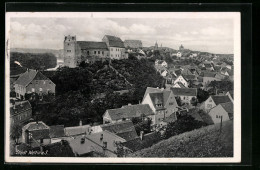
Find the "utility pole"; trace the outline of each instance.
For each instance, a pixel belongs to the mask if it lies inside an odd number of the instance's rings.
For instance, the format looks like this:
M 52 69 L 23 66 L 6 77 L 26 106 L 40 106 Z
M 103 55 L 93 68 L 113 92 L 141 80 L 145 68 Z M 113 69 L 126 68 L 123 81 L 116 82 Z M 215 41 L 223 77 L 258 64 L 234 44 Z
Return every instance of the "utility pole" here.
M 220 126 L 220 134 L 222 131 L 222 116 L 220 116 L 221 121 Z

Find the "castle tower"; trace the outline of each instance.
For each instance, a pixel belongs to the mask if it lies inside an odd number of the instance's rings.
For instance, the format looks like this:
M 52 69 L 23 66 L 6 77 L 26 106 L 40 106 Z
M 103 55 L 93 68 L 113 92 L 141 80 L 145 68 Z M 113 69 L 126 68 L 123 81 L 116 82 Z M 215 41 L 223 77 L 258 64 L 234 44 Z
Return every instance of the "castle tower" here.
M 64 43 L 64 66 L 66 66 L 72 68 L 73 68 L 77 67 L 80 62 L 79 60 L 81 59 L 77 56 L 77 45 L 76 36 L 72 36 L 68 35 L 69 36 L 65 36 Z

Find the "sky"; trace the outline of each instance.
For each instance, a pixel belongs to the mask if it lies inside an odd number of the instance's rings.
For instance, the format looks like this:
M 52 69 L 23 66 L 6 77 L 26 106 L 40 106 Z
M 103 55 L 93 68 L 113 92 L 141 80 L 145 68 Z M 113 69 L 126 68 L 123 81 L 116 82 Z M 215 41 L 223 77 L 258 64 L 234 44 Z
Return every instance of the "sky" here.
M 63 49 L 63 41 L 65 35 L 76 35 L 76 39 L 79 41 L 102 41 L 103 35 L 112 35 L 120 37 L 123 41 L 127 39 L 134 39 L 141 40 L 144 47 L 154 46 L 156 40 L 159 46 L 168 47 L 178 49 L 181 44 L 188 49 L 208 52 L 220 54 L 233 54 L 234 44 L 233 20 L 225 18 L 220 19 L 212 18 L 184 18 L 180 19 L 176 18 L 57 18 L 53 17 L 47 18 L 20 18 L 11 18 L 10 23 L 10 42 L 11 48 L 30 48 L 53 49 Z

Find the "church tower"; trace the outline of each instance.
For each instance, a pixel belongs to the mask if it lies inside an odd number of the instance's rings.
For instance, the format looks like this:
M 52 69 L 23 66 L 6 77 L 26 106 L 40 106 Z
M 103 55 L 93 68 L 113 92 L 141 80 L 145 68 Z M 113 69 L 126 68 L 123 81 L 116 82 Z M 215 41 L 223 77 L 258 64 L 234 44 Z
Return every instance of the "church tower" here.
M 68 35 L 69 36 L 65 36 L 64 43 L 64 66 L 66 66 L 72 68 L 73 68 L 77 67 L 80 61 L 79 62 L 79 57 L 77 55 L 77 45 L 76 36 L 72 36 Z
M 181 44 L 180 48 L 179 46 L 179 51 L 180 51 L 184 50 L 184 46 Z
M 158 50 L 158 46 L 157 41 L 156 41 L 154 50 Z

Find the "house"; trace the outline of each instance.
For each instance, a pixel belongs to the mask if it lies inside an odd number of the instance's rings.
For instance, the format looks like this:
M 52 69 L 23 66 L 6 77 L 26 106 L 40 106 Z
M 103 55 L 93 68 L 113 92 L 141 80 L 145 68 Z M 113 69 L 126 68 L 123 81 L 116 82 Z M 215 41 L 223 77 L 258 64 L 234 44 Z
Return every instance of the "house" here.
M 50 128 L 49 137 L 50 135 L 51 143 L 53 143 L 61 142 L 61 140 L 65 138 L 64 127 L 64 125 L 55 125 L 53 126 L 49 126 Z
M 181 52 L 177 52 L 176 54 L 177 58 L 181 58 L 182 57 L 182 53 Z
M 117 143 L 123 143 L 127 141 L 117 135 L 108 131 L 103 131 L 98 133 L 88 134 L 82 136 L 78 136 L 71 140 L 69 140 L 69 144 L 73 151 L 76 157 L 77 156 L 81 156 L 88 157 L 96 155 L 100 157 L 117 157 Z
M 212 81 L 220 81 L 222 80 L 218 77 L 217 73 L 213 72 L 205 71 L 206 72 L 201 72 L 202 79 L 203 83 L 202 81 L 203 86 L 209 85 L 208 84 Z
M 125 48 L 136 49 L 142 48 L 142 41 L 140 40 L 125 40 L 124 43 Z
M 188 88 L 184 86 L 181 82 L 178 82 L 176 83 L 171 87 L 176 88 Z
M 225 96 L 219 95 L 213 95 L 209 97 L 205 102 L 204 106 L 205 108 L 203 109 L 207 112 L 208 112 L 213 108 L 219 104 L 224 103 L 231 102 L 230 98 L 229 97 L 224 95 Z
M 101 130 L 103 131 L 107 131 L 113 133 L 122 138 L 126 141 L 129 141 L 134 139 L 139 138 L 136 132 L 135 127 L 132 121 L 131 120 L 127 120 L 125 121 L 124 121 L 112 123 L 100 125 Z
M 204 63 L 204 67 L 207 69 L 205 70 L 214 71 L 214 67 L 212 63 Z
M 172 93 L 173 91 L 174 96 L 179 97 L 180 97 L 180 98 L 182 102 L 183 103 L 187 104 L 191 104 L 191 100 L 197 100 L 197 89 L 195 88 L 171 88 Z
M 127 120 L 131 120 L 133 118 L 145 116 L 146 117 L 150 117 L 155 114 L 154 113 L 148 104 L 140 104 L 134 105 L 128 104 L 130 105 L 122 106 L 121 108 L 113 109 L 107 109 L 103 116 L 103 122 L 104 124 L 109 123 L 113 123 Z
M 183 84 L 187 89 L 189 85 L 188 79 L 187 81 L 181 74 L 180 76 L 178 76 L 174 82 L 174 84 L 178 83 L 179 82 Z
M 229 97 L 232 102 L 233 102 L 234 98 L 234 92 L 232 91 L 228 91 L 225 95 Z
M 155 114 L 153 118 L 152 119 L 152 126 L 155 125 L 159 124 L 162 121 L 168 117 L 172 114 L 176 115 L 175 114 L 175 113 L 178 109 L 177 108 L 178 106 L 174 95 L 171 90 L 161 89 L 157 88 L 147 87 L 145 94 L 143 98 L 142 104 L 149 104 L 149 105 Z
M 44 145 L 47 145 L 51 143 L 50 134 L 50 127 L 46 125 L 46 124 L 41 121 L 37 122 L 31 122 L 22 127 L 22 142 L 28 144 L 32 147 L 36 147 Z
M 123 41 L 118 37 L 113 36 L 109 35 L 105 35 L 102 40 L 102 41 L 106 43 L 109 50 L 110 58 L 113 59 L 124 59 L 128 58 L 128 56 L 125 50 L 125 46 Z
M 34 92 L 40 95 L 42 94 L 46 94 L 51 93 L 55 94 L 55 89 L 56 85 L 48 78 L 39 71 L 35 70 L 28 69 L 25 73 L 21 74 L 21 75 L 14 83 L 15 90 L 16 94 L 16 97 L 20 99 L 24 99 L 25 94 L 28 93 Z
M 160 76 L 166 77 L 168 73 L 169 72 L 165 69 L 163 69 L 164 70 L 161 70 L 160 74 L 162 75 Z
M 233 71 L 232 70 L 227 68 L 226 66 L 224 69 L 223 67 L 220 71 L 221 74 L 228 76 L 233 76 Z
M 210 110 L 211 111 L 207 114 L 209 114 L 214 123 L 214 124 L 219 123 L 221 122 L 221 118 L 222 116 L 222 121 L 226 121 L 234 119 L 233 118 L 233 104 L 232 102 L 228 102 L 226 103 L 221 103 L 216 106 Z
M 155 67 L 156 66 L 168 67 L 168 65 L 166 61 L 162 60 L 160 60 L 156 59 L 155 63 Z
M 64 135 L 68 137 L 75 136 L 77 136 L 89 133 L 90 131 L 91 133 L 91 126 L 89 125 L 82 125 L 82 124 L 81 122 L 79 126 L 68 127 L 64 128 Z
M 29 121 L 32 117 L 32 108 L 30 102 L 26 100 L 27 101 L 13 102 L 15 103 L 11 104 L 10 111 L 10 120 L 11 124 L 24 124 L 24 123 Z

